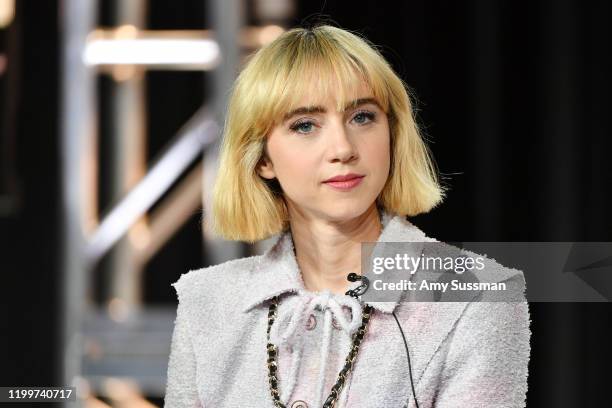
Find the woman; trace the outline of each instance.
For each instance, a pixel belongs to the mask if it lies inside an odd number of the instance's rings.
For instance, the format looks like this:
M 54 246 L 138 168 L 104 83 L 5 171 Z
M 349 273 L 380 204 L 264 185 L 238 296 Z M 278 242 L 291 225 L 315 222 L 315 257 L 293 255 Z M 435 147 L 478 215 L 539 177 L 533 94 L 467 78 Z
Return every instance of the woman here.
M 384 302 L 364 302 L 360 275 L 348 282 L 348 272 L 361 272 L 361 242 L 434 242 L 405 218 L 430 211 L 444 196 L 426 147 L 419 134 L 406 88 L 381 55 L 365 40 L 344 30 L 326 25 L 308 29 L 292 29 L 254 55 L 234 83 L 222 143 L 220 170 L 214 192 L 212 227 L 222 238 L 253 242 L 279 234 L 275 244 L 263 255 L 239 259 L 184 274 L 174 285 L 179 299 L 168 371 L 166 407 L 392 407 L 523 407 L 525 401 L 530 332 L 527 302 L 401 302 L 400 297 Z M 503 278 L 524 290 L 522 274 L 516 271 Z

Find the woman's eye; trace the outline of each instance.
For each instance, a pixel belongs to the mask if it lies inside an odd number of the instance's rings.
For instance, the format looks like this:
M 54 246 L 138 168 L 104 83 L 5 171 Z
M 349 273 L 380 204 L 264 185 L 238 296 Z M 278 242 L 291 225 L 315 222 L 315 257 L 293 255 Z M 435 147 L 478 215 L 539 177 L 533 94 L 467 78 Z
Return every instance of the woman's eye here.
M 363 111 L 356 114 L 353 119 L 354 120 L 359 124 L 364 124 L 373 121 L 375 117 L 375 113 L 367 111 Z
M 314 126 L 313 122 L 309 121 L 299 121 L 294 124 L 290 126 L 290 128 L 293 132 L 302 133 L 309 133 L 313 130 L 312 127 Z

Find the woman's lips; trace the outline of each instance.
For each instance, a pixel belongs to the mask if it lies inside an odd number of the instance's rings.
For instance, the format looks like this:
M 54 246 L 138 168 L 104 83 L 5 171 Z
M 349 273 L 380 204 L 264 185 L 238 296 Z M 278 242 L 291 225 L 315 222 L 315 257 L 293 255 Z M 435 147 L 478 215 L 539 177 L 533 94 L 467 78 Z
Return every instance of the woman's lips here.
M 347 191 L 352 189 L 361 183 L 361 182 L 364 177 L 365 176 L 359 176 L 361 177 L 356 177 L 349 180 L 343 181 L 329 181 L 324 183 L 335 189 L 342 191 Z

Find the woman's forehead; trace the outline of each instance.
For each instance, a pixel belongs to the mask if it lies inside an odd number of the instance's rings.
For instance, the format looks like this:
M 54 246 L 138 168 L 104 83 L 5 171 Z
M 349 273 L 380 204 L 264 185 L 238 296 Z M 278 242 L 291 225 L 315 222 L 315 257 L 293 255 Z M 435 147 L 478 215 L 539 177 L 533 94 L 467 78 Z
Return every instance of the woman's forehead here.
M 369 85 L 364 80 L 357 80 L 352 87 L 343 87 L 342 84 L 332 83 L 324 90 L 319 87 L 314 86 L 305 88 L 303 92 L 295 93 L 296 97 L 286 105 L 286 113 L 296 109 L 306 107 L 321 106 L 330 109 L 345 110 L 350 104 L 354 104 L 364 99 L 376 99 L 374 93 Z
M 263 122 L 273 125 L 283 123 L 296 112 L 300 114 L 321 111 L 327 112 L 332 111 L 341 112 L 354 105 L 361 99 L 371 99 L 382 111 L 387 112 L 387 99 L 384 91 L 381 87 L 380 82 L 353 67 L 338 65 L 321 64 L 317 66 L 311 65 L 307 67 L 297 67 L 283 80 L 284 84 L 276 88 L 280 93 L 272 92 L 265 96 L 264 100 L 272 101 L 270 115 Z

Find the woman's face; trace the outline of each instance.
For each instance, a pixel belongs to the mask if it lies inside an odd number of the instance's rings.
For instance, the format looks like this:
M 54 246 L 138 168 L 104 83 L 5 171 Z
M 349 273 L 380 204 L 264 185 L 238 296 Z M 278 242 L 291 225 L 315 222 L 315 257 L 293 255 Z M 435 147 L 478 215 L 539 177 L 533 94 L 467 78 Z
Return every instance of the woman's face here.
M 257 172 L 266 179 L 277 178 L 282 188 L 290 213 L 296 211 L 308 218 L 317 218 L 332 221 L 346 221 L 363 214 L 374 202 L 387 181 L 390 167 L 390 136 L 387 116 L 374 100 L 371 91 L 364 82 L 346 100 L 354 102 L 342 112 L 336 112 L 334 95 L 322 102 L 316 95 L 309 95 L 300 102 L 299 107 L 280 120 L 267 137 L 268 158 L 263 158 Z M 326 181 L 331 178 L 351 174 L 360 176 L 360 180 L 334 184 Z

